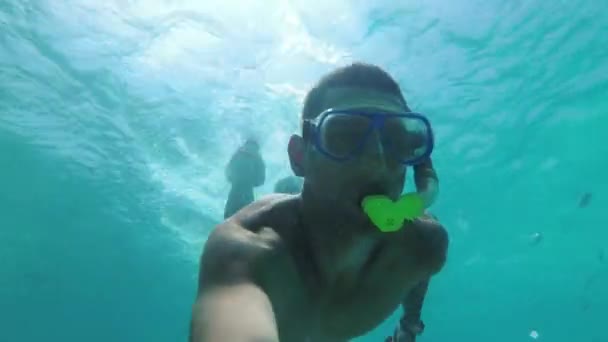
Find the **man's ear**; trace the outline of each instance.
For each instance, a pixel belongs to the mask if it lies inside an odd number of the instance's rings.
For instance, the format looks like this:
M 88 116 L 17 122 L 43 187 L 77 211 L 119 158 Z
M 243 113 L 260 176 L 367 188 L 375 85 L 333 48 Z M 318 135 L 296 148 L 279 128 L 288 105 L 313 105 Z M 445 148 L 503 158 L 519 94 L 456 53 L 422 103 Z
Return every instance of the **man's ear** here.
M 295 134 L 290 137 L 288 145 L 288 153 L 291 166 L 292 170 L 296 176 L 300 177 L 304 177 L 305 169 L 304 165 L 305 163 L 305 153 L 306 145 L 302 137 Z

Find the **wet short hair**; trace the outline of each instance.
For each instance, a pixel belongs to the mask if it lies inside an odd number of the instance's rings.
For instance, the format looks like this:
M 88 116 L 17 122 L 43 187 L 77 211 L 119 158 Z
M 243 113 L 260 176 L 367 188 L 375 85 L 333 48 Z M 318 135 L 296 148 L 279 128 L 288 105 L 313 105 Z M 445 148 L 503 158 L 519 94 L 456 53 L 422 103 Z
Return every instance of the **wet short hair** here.
M 405 99 L 397 82 L 388 73 L 378 66 L 359 62 L 338 68 L 322 77 L 316 84 L 307 94 L 304 100 L 301 120 L 313 119 L 328 108 L 323 108 L 326 94 L 328 89 L 342 87 L 356 87 L 379 91 L 398 97 L 407 109 L 407 104 Z

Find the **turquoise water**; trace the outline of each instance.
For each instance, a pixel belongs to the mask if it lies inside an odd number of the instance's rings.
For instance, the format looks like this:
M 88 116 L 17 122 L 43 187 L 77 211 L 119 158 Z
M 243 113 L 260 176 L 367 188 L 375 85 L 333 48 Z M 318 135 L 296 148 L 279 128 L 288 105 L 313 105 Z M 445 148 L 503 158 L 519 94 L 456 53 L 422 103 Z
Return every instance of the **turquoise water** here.
M 228 189 L 222 170 L 230 154 L 249 133 L 261 137 L 269 178 L 257 195 L 270 192 L 276 180 L 288 174 L 285 146 L 289 134 L 297 130 L 297 114 L 304 93 L 323 72 L 357 59 L 379 64 L 397 77 L 412 107 L 429 115 L 435 126 L 438 143 L 434 158 L 443 189 L 433 210 L 451 233 L 449 264 L 433 282 L 424 311 L 428 331 L 418 341 L 533 341 L 532 331 L 538 332 L 537 341 L 608 341 L 605 316 L 608 303 L 608 222 L 601 212 L 608 202 L 608 146 L 602 137 L 608 132 L 608 11 L 601 0 L 565 1 L 411 1 L 399 6 L 396 1 L 329 1 L 313 4 L 302 1 L 146 1 L 39 1 L 0 1 L 0 341 L 185 341 L 196 284 L 197 258 L 207 234 L 220 217 Z M 360 341 L 380 341 L 395 325 L 396 315 Z

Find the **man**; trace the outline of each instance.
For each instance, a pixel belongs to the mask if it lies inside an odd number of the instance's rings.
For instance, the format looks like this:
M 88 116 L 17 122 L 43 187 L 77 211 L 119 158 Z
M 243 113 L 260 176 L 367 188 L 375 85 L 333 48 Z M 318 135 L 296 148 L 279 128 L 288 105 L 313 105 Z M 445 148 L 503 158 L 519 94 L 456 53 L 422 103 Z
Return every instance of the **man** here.
M 226 168 L 226 176 L 231 185 L 224 212 L 224 218 L 228 218 L 244 207 L 254 201 L 254 188 L 262 185 L 265 180 L 265 165 L 259 151 L 259 145 L 255 140 L 250 138 L 233 154 Z M 300 178 L 292 176 L 288 176 L 281 179 L 275 184 L 274 193 L 296 194 L 301 191 L 302 182 Z
M 226 169 L 227 178 L 231 185 L 224 213 L 224 218 L 228 218 L 249 204 L 254 200 L 253 192 L 255 187 L 261 186 L 264 182 L 265 176 L 265 169 L 264 162 L 260 153 L 258 143 L 253 139 L 247 139 L 243 145 L 237 149 L 230 159 Z M 385 340 L 391 342 L 408 342 L 415 341 L 415 336 L 422 332 L 423 326 L 421 315 L 422 301 L 413 305 L 410 298 L 410 303 L 403 301 L 404 314 L 395 330 L 394 334 Z M 413 166 L 414 172 L 414 180 L 419 193 L 430 193 L 428 207 L 433 202 L 437 193 L 438 180 L 430 158 Z M 293 176 L 286 176 L 275 183 L 274 193 L 296 194 L 300 192 L 302 184 L 301 178 Z M 416 289 L 418 293 L 413 296 L 424 300 L 426 286 L 422 286 Z
M 364 334 L 378 325 L 397 308 L 403 298 L 406 312 L 419 312 L 431 276 L 440 271 L 445 262 L 448 243 L 447 233 L 438 223 L 425 217 L 404 223 L 402 229 L 389 233 L 379 231 L 361 208 L 361 202 L 367 195 L 385 195 L 396 201 L 404 187 L 406 167 L 429 159 L 433 138 L 422 139 L 425 144 L 415 144 L 409 124 L 420 125 L 415 116 L 403 114 L 409 110 L 398 85 L 389 75 L 378 67 L 365 64 L 353 64 L 326 75 L 307 95 L 302 113 L 303 135 L 293 135 L 288 146 L 290 162 L 295 175 L 305 179 L 300 195 L 271 195 L 250 204 L 216 227 L 207 241 L 201 258 L 198 295 L 194 305 L 191 327 L 191 341 L 202 342 L 233 341 L 329 342 L 345 341 Z M 419 319 L 415 316 L 403 321 L 405 335 L 413 335 L 423 328 Z

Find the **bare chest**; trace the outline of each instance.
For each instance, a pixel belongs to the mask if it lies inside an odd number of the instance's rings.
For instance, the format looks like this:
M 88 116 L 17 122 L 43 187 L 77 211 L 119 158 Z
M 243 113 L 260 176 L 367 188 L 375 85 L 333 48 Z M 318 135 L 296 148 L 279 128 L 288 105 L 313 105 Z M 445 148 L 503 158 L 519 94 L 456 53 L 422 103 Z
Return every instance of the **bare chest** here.
M 370 331 L 385 319 L 398 307 L 406 293 L 421 280 L 423 272 L 413 251 L 407 248 L 407 243 L 396 241 L 390 241 L 377 245 L 373 244 L 360 250 L 354 250 L 344 254 L 340 264 L 335 267 L 334 272 L 326 283 L 317 283 L 307 280 L 315 275 L 309 274 L 306 267 L 294 270 L 298 276 L 292 278 L 293 285 L 285 287 L 295 290 L 286 296 L 282 296 L 281 312 L 277 312 L 279 328 L 285 335 L 285 341 L 317 341 L 324 342 L 345 341 Z M 285 277 L 286 282 L 290 277 Z

